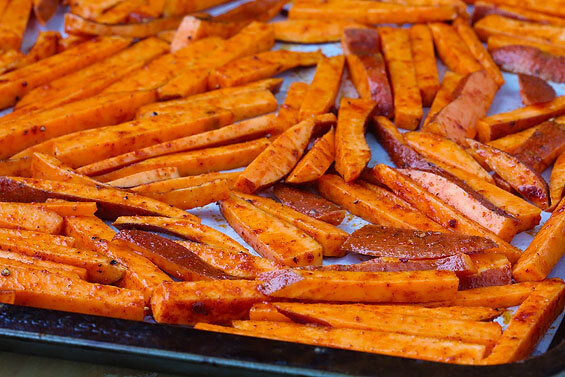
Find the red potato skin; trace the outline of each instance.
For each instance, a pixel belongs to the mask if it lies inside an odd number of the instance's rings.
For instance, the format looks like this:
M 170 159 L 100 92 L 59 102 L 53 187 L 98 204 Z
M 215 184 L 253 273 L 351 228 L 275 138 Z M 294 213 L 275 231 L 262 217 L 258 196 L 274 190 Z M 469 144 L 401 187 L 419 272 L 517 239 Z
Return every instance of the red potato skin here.
M 561 83 L 565 83 L 565 57 L 552 55 L 530 46 L 507 46 L 496 49 L 491 52 L 494 61 L 504 70 L 509 72 L 532 75 L 551 82 Z
M 547 82 L 537 77 L 525 74 L 518 74 L 518 78 L 522 103 L 527 106 L 551 101 L 556 98 L 556 92 Z

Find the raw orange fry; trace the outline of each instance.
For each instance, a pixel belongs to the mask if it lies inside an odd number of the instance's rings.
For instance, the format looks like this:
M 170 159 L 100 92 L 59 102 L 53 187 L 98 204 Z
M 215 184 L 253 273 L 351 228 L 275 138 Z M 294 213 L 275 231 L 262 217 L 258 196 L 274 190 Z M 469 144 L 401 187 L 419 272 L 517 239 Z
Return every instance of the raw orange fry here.
M 145 306 L 143 296 L 141 292 L 104 285 L 89 283 L 79 279 L 73 279 L 45 270 L 39 270 L 4 264 L 0 267 L 8 272 L 0 276 L 0 290 L 12 290 L 16 292 L 16 300 L 14 304 L 50 309 L 133 320 L 142 321 L 145 315 L 144 310 Z
M 410 32 L 406 29 L 400 29 L 389 27 L 382 27 L 378 28 L 381 39 L 382 47 L 389 74 L 392 87 L 394 102 L 394 119 L 397 127 L 414 130 L 418 127 L 423 116 L 422 104 L 422 100 L 417 82 L 415 64 L 410 46 Z
M 119 188 L 131 188 L 137 186 L 170 179 L 179 178 L 180 176 L 177 168 L 173 167 L 165 167 L 144 172 L 138 173 L 132 175 L 108 182 L 108 185 Z
M 520 305 L 536 288 L 539 283 L 533 283 L 527 282 L 508 285 L 477 288 L 463 291 L 458 291 L 452 300 L 438 303 L 439 306 L 451 305 L 477 307 L 506 308 Z
M 425 25 L 415 25 L 410 28 L 410 36 L 412 52 L 416 74 L 417 83 L 420 90 L 423 105 L 427 107 L 431 106 L 438 90 L 440 87 L 440 83 L 436 64 L 433 37 L 429 28 Z
M 334 57 L 322 59 L 318 64 L 313 78 L 300 107 L 299 115 L 299 119 L 303 120 L 316 115 L 320 115 L 328 112 L 335 105 L 335 101 L 340 87 L 341 79 L 344 67 L 345 59 L 343 55 L 339 55 Z
M 431 106 L 427 116 L 421 129 L 423 131 L 429 131 L 428 125 L 431 119 L 433 119 L 435 115 L 454 99 L 454 93 L 464 76 L 454 72 L 450 71 L 446 71 L 444 75 L 443 80 Z
M 561 279 L 552 279 L 540 283 L 528 298 L 523 302 L 515 313 L 504 333 L 491 353 L 483 362 L 485 364 L 504 364 L 521 360 L 529 356 L 552 323 L 563 310 L 565 303 L 565 285 Z
M 249 315 L 249 320 L 254 321 L 263 321 L 286 322 L 292 322 L 292 320 L 279 312 L 273 305 L 266 303 L 259 303 L 254 305 L 250 310 Z
M 0 44 L 4 50 L 12 49 L 19 50 L 21 46 L 22 42 L 28 22 L 32 5 L 32 0 L 12 0 L 6 5 L 1 14 L 0 19 L 0 23 L 2 27 L 0 30 Z
M 303 82 L 294 82 L 289 85 L 284 102 L 280 107 L 277 116 L 277 128 L 272 132 L 274 139 L 291 127 L 300 122 L 299 113 L 302 102 L 305 97 L 309 87 L 309 85 Z
M 222 38 L 229 38 L 241 30 L 246 24 L 241 22 L 217 22 L 213 20 L 208 20 L 200 19 L 193 16 L 189 15 L 184 17 L 180 25 L 176 30 L 174 37 L 171 43 L 171 52 L 173 53 L 189 45 L 194 41 L 211 36 L 216 36 Z
M 298 266 L 321 265 L 322 261 L 323 249 L 321 245 L 303 231 L 291 224 L 283 221 L 272 215 L 260 209 L 247 201 L 233 195 L 228 199 L 220 202 L 220 210 L 225 219 L 236 232 L 263 257 L 286 266 Z
M 286 182 L 295 184 L 314 181 L 322 177 L 329 168 L 335 159 L 335 132 L 333 126 L 324 136 L 317 139 L 311 148 L 297 164 L 286 179 Z
M 0 303 L 3 304 L 8 304 L 12 305 L 15 304 L 16 298 L 16 296 L 15 291 L 9 290 L 1 290 L 0 293 Z
M 481 39 L 485 40 L 492 36 L 499 35 L 504 36 L 517 37 L 536 42 L 549 43 L 559 46 L 565 42 L 565 28 L 551 25 L 545 25 L 533 22 L 522 21 L 496 15 L 490 15 L 477 22 L 474 26 L 476 32 Z
M 318 188 L 322 196 L 346 209 L 353 214 L 373 223 L 386 226 L 390 226 L 408 229 L 422 230 L 445 231 L 443 227 L 436 223 L 430 220 L 424 215 L 413 209 L 408 203 L 386 190 L 376 186 L 371 185 L 371 188 L 353 183 L 348 184 L 340 177 L 336 175 L 325 175 L 318 180 Z
M 79 202 L 74 202 L 57 199 L 47 199 L 47 201 L 42 203 L 31 203 L 36 207 L 51 211 L 56 213 L 63 217 L 76 216 L 94 216 L 97 210 L 97 204 L 94 202 L 87 202 L 83 201 Z
M 214 173 L 209 173 L 166 180 L 142 185 L 132 188 L 133 191 L 143 195 L 150 196 L 153 194 L 164 193 L 172 191 L 190 188 L 219 180 L 224 180 L 228 182 L 229 187 L 233 186 L 240 172 L 212 172 Z
M 42 209 L 28 204 L 20 203 L 12 203 L 6 202 L 0 204 L 0 226 L 5 228 L 29 230 L 52 234 L 59 234 L 62 229 L 63 221 L 62 217 L 55 213 L 48 210 Z
M 345 29 L 350 28 L 364 28 L 364 25 L 348 20 L 328 20 L 306 19 L 302 20 L 298 19 L 287 19 L 282 21 L 278 21 L 271 24 L 275 34 L 275 39 L 279 41 L 294 43 L 319 43 L 336 42 L 340 40 Z
M 33 178 L 74 183 L 82 185 L 91 186 L 104 185 L 88 177 L 78 173 L 54 157 L 43 153 L 34 153 L 31 158 L 31 174 Z
M 87 280 L 87 270 L 81 267 L 77 267 L 66 264 L 53 262 L 35 257 L 29 256 L 23 254 L 6 251 L 0 251 L 0 262 L 7 262 L 5 263 L 41 270 L 45 270 L 75 279 Z
M 230 194 L 230 186 L 227 180 L 222 179 L 219 179 L 186 188 L 172 190 L 160 193 L 143 193 L 147 196 L 182 209 L 190 209 L 204 206 L 211 203 L 220 201 L 228 198 Z
M 33 231 L 24 230 L 7 228 L 0 228 L 0 234 L 10 236 L 22 238 L 27 239 L 34 239 L 40 242 L 45 242 L 50 243 L 56 245 L 72 247 L 75 241 L 72 237 L 68 237 L 59 235 L 54 235 L 46 233 Z
M 449 25 L 441 23 L 432 23 L 428 25 L 432 32 L 438 55 L 446 66 L 452 71 L 464 75 L 484 69 L 475 58 L 465 43 L 453 27 Z

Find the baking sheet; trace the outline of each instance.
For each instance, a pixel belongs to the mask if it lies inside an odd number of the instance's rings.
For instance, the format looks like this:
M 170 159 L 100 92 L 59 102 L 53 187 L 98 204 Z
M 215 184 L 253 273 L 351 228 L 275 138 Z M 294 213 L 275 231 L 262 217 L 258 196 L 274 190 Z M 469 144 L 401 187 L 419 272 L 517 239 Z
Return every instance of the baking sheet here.
M 498 92 L 488 114 L 495 114 L 512 110 L 522 106 L 516 74 L 503 73 L 506 83 Z M 248 248 L 252 253 L 256 254 L 227 223 L 221 215 L 216 204 L 210 204 L 204 207 L 188 211 L 202 218 L 202 223 L 212 227 L 226 234 Z M 23 42 L 23 50 L 26 51 L 32 46 L 39 31 L 48 30 L 58 30 L 64 35 L 63 21 L 66 8 L 59 7 L 55 16 L 43 27 L 32 18 Z M 276 96 L 279 104 L 283 102 L 290 84 L 295 81 L 303 81 L 309 83 L 316 68 L 303 68 L 290 71 L 278 76 L 285 79 L 280 91 Z M 303 45 L 280 43 L 276 43 L 274 50 L 283 49 L 297 51 L 312 51 L 321 50 L 326 56 L 334 56 L 342 53 L 339 43 Z M 367 135 L 367 140 L 372 152 L 372 156 L 369 166 L 383 163 L 394 166 L 385 152 L 370 131 Z M 527 247 L 537 232 L 549 217 L 551 213 L 543 212 L 541 223 L 535 228 L 529 231 L 518 234 L 511 243 L 524 251 Z M 554 322 L 534 351 L 533 356 L 546 352 L 565 314 L 563 312 Z M 340 91 L 336 103 L 343 97 L 358 98 L 357 94 L 346 69 L 343 77 Z M 364 220 L 352 215 L 347 215 L 340 228 L 349 233 L 367 224 Z M 351 254 L 342 258 L 325 258 L 324 264 L 341 264 L 356 263 L 362 260 L 357 255 Z M 208 10 L 213 15 L 220 14 L 237 6 L 248 0 L 239 0 Z M 548 277 L 565 278 L 565 259 L 563 257 Z M 558 95 L 565 95 L 565 84 L 552 84 Z M 438 68 L 441 77 L 445 71 L 445 66 L 438 61 Z M 505 328 L 508 324 L 502 316 L 496 320 Z M 551 173 L 550 168 L 541 175 L 548 181 Z M 283 16 L 279 16 L 275 20 L 282 20 Z M 1 116 L 10 110 L 0 112 Z M 270 196 L 269 191 L 264 194 Z M 510 308 L 511 312 L 517 308 Z

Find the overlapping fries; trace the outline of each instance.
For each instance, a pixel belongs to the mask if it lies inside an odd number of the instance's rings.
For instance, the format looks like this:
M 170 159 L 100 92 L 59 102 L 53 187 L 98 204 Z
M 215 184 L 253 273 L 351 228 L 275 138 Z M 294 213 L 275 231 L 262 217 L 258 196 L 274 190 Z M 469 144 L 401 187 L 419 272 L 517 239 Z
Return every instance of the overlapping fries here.
M 294 0 L 287 19 L 267 23 L 280 13 L 287 0 L 252 0 L 220 15 L 194 14 L 226 0 L 73 0 L 65 17 L 66 39 L 53 32 L 43 32 L 27 55 L 19 50 L 30 11 L 44 24 L 54 13 L 58 2 L 49 0 L 0 0 L 0 108 L 16 108 L 0 120 L 0 302 L 141 321 L 149 314 L 159 323 L 193 326 L 197 329 L 442 362 L 466 364 L 502 364 L 526 359 L 565 306 L 565 282 L 549 278 L 565 251 L 565 118 L 565 96 L 557 96 L 542 79 L 565 83 L 565 10 L 554 1 L 489 0 L 477 2 L 471 24 L 464 4 L 456 0 L 387 1 L 337 0 Z M 536 76 L 519 78 L 524 107 L 486 116 L 505 79 L 499 69 Z M 319 50 L 293 51 L 275 44 L 275 40 L 303 44 L 341 42 L 342 53 L 327 57 Z M 510 244 L 516 235 L 539 225 L 542 211 L 553 211 L 524 252 Z M 281 72 L 314 65 L 312 81 L 284 84 Z M 396 167 L 375 160 L 372 132 Z M 505 330 L 496 321 L 511 307 L 518 307 Z M 354 215 L 370 223 L 348 233 Z M 440 81 L 435 53 L 449 69 Z M 359 96 L 341 90 L 349 78 Z M 541 173 L 554 165 L 549 185 Z M 276 95 L 280 88 L 287 95 L 280 107 Z M 411 23 L 410 29 L 384 25 Z M 117 232 L 101 219 L 112 220 Z

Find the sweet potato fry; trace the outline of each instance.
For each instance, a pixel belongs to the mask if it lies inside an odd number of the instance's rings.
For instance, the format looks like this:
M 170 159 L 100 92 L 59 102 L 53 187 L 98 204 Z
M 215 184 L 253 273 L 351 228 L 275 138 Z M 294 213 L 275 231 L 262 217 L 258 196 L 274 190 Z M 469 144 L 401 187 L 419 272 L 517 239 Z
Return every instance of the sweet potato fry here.
M 141 292 L 104 285 L 89 283 L 79 279 L 72 279 L 52 272 L 11 265 L 4 263 L 1 268 L 9 271 L 0 277 L 0 290 L 12 290 L 16 292 L 16 299 L 15 304 L 71 312 L 141 321 L 144 319 L 144 300 Z
M 411 132 L 404 134 L 404 138 L 408 144 L 420 154 L 433 161 L 439 161 L 445 164 L 458 168 L 489 182 L 494 182 L 489 173 L 482 168 L 465 149 L 455 143 L 444 137 L 430 133 L 424 132 Z
M 219 179 L 200 184 L 195 186 L 158 193 L 143 193 L 147 196 L 182 209 L 190 209 L 207 205 L 207 204 L 220 201 L 228 198 L 230 194 L 230 186 L 227 180 L 222 179 Z
M 349 235 L 340 229 L 332 225 L 310 217 L 282 204 L 267 198 L 257 196 L 234 193 L 233 195 L 250 203 L 261 210 L 290 224 L 301 230 L 317 241 L 323 248 L 323 256 L 338 257 L 345 255 L 345 251 L 340 247 Z
M 324 175 L 334 161 L 335 159 L 335 132 L 333 127 L 322 137 L 317 139 L 311 148 L 297 164 L 286 179 L 286 182 L 296 184 L 314 181 Z
M 373 173 L 376 178 L 391 189 L 395 193 L 434 220 L 448 229 L 460 233 L 479 236 L 487 238 L 495 242 L 499 246 L 489 251 L 505 254 L 510 261 L 514 262 L 519 258 L 521 251 L 511 245 L 490 231 L 479 224 L 471 220 L 442 201 L 406 176 L 384 165 L 380 164 L 373 169 Z
M 250 245 L 261 255 L 266 258 L 287 266 L 298 266 L 321 265 L 322 261 L 323 247 L 306 233 L 289 223 L 285 222 L 270 214 L 256 207 L 247 201 L 233 195 L 228 199 L 220 202 L 221 213 L 233 229 Z
M 553 211 L 556 208 L 563 197 L 565 188 L 565 151 L 557 158 L 553 167 L 550 179 L 550 198 L 551 206 L 549 210 Z
M 429 28 L 425 25 L 415 25 L 410 28 L 410 37 L 412 52 L 416 74 L 416 77 L 422 100 L 424 106 L 428 107 L 432 105 L 435 96 L 440 87 L 440 83 L 436 64 L 433 37 Z
M 520 232 L 520 227 L 519 220 L 512 215 L 494 205 L 475 191 L 467 190 L 448 178 L 441 175 L 430 172 L 420 171 L 419 170 L 403 170 L 402 173 L 408 176 L 428 191 L 472 220 L 476 222 L 506 241 L 510 242 L 516 234 Z
M 314 119 L 308 119 L 292 127 L 286 131 L 258 155 L 256 159 L 248 165 L 238 178 L 235 184 L 235 188 L 246 193 L 252 193 L 260 189 L 270 185 L 287 175 L 294 168 L 306 149 L 316 123 Z
M 88 177 L 78 173 L 54 157 L 43 153 L 34 153 L 31 159 L 31 175 L 33 178 L 72 183 L 89 186 L 93 186 L 95 187 L 99 185 L 104 186 L 104 184 L 98 182 Z
M 276 128 L 272 133 L 273 137 L 275 138 L 279 136 L 288 129 L 300 122 L 299 114 L 300 108 L 308 90 L 309 85 L 303 82 L 294 82 L 289 85 L 285 99 L 282 105 L 281 105 L 277 114 L 277 124 Z
M 171 52 L 174 53 L 187 46 L 194 41 L 202 39 L 211 36 L 216 36 L 222 38 L 229 38 L 241 30 L 247 24 L 240 22 L 217 22 L 213 20 L 204 20 L 190 15 L 184 17 L 181 23 L 176 30 L 174 37 L 171 43 Z
M 556 56 L 565 56 L 565 48 L 552 44 L 540 41 L 536 41 L 523 39 L 519 37 L 515 37 L 503 35 L 493 35 L 488 37 L 487 45 L 488 49 L 491 53 L 496 50 L 500 48 L 511 46 L 529 46 Z
M 520 95 L 522 102 L 525 106 L 538 104 L 553 101 L 556 97 L 556 93 L 552 86 L 543 80 L 537 77 L 519 73 L 518 78 L 520 90 Z
M 487 144 L 491 146 L 506 152 L 512 154 L 519 148 L 527 142 L 531 135 L 532 135 L 544 125 L 544 122 L 542 124 L 528 128 L 522 131 L 505 136 L 489 142 Z
M 503 70 L 514 73 L 533 75 L 542 79 L 554 82 L 561 83 L 565 83 L 565 75 L 562 73 L 565 68 L 565 57 L 561 56 L 554 56 L 530 46 L 507 46 L 492 51 L 492 56 L 495 61 Z
M 171 179 L 179 178 L 180 176 L 177 168 L 166 168 L 166 167 L 135 174 L 112 181 L 108 182 L 108 185 L 119 188 L 132 188 L 140 185 L 144 185 Z
M 232 87 L 271 77 L 293 68 L 304 66 L 310 66 L 315 65 L 325 57 L 321 52 L 300 52 L 284 50 L 264 52 L 236 60 L 213 70 L 208 79 L 208 86 L 212 89 Z
M 520 306 L 514 315 L 504 333 L 497 343 L 491 354 L 483 360 L 483 364 L 500 364 L 513 362 L 521 360 L 529 356 L 535 347 L 552 323 L 563 310 L 565 303 L 565 285 L 561 279 L 543 281 L 539 284 L 534 291 Z
M 407 203 L 398 197 L 383 188 L 371 185 L 369 188 L 353 183 L 348 184 L 342 179 L 335 175 L 325 175 L 318 180 L 318 188 L 322 196 L 331 201 L 341 206 L 353 214 L 375 224 L 396 227 L 406 229 L 441 231 L 445 231 L 443 227 L 435 223 L 419 212 L 415 210 Z
M 335 105 L 335 101 L 340 87 L 341 79 L 344 67 L 345 59 L 343 55 L 339 55 L 334 57 L 322 59 L 318 64 L 314 76 L 302 101 L 299 113 L 299 119 L 304 120 L 313 116 L 326 113 Z
M 57 53 L 60 53 L 65 51 L 78 45 L 88 41 L 92 39 L 92 37 L 81 36 L 69 35 L 65 36 L 67 37 L 62 38 L 58 41 L 57 48 Z
M 457 292 L 452 300 L 437 304 L 444 305 L 454 305 L 458 306 L 502 308 L 507 308 L 520 305 L 536 288 L 538 283 L 527 282 L 500 286 L 494 286 L 471 289 Z
M 30 269 L 45 270 L 74 279 L 78 279 L 87 280 L 87 270 L 83 268 L 61 263 L 57 263 L 29 256 L 23 254 L 5 251 L 0 251 L 0 262 L 4 262 L 9 265 L 13 265 L 30 268 Z
M 290 207 L 299 212 L 314 218 L 337 226 L 342 222 L 345 216 L 345 211 L 338 206 L 317 195 L 289 186 L 280 184 L 276 184 L 273 191 L 278 200 L 279 200 L 285 205 Z
M 477 254 L 469 256 L 477 269 L 473 274 L 462 274 L 458 275 L 460 280 L 459 286 L 459 290 L 464 290 L 483 287 L 494 286 L 500 286 L 512 284 L 512 279 L 511 264 L 505 256 L 501 254 Z
M 132 191 L 136 192 L 142 195 L 150 196 L 151 194 L 162 193 L 194 187 L 219 180 L 223 180 L 227 181 L 229 187 L 233 186 L 240 172 L 215 172 L 213 173 L 208 173 L 197 175 L 165 180 L 142 185 L 132 188 Z
M 565 96 L 561 96 L 550 102 L 542 104 L 527 106 L 511 111 L 490 116 L 481 120 L 477 123 L 478 139 L 482 142 L 488 142 L 502 137 L 507 135 L 521 131 L 555 117 L 560 116 L 565 114 Z
M 148 303 L 154 288 L 164 281 L 172 281 L 169 277 L 151 262 L 123 245 L 119 245 L 111 241 L 116 232 L 101 220 L 95 217 L 74 216 L 65 219 L 65 234 L 72 236 L 81 248 L 90 250 L 118 261 L 127 269 L 122 279 L 118 282 L 120 287 L 142 291 Z
M 122 230 L 114 236 L 113 240 L 121 244 L 125 244 L 139 254 L 145 257 L 154 263 L 170 275 L 178 279 L 187 281 L 206 280 L 216 280 L 233 279 L 233 277 L 214 267 L 206 263 L 188 249 L 180 244 L 156 234 L 137 230 Z
M 33 0 L 33 11 L 36 18 L 44 26 L 48 20 L 49 21 L 55 13 L 57 9 L 58 4 L 58 0 Z
M 344 178 L 347 183 L 355 180 L 359 177 L 369 161 L 371 157 L 371 151 L 365 139 L 365 133 L 367 121 L 373 112 L 376 106 L 376 102 L 369 100 L 343 98 L 340 103 L 340 108 L 336 130 L 335 143 L 335 168 Z
M 226 12 L 214 17 L 214 20 L 222 22 L 240 22 L 254 20 L 262 22 L 266 22 L 277 16 L 288 1 L 286 0 L 254 0 L 242 4 Z
M 38 34 L 36 41 L 26 55 L 22 57 L 12 69 L 18 69 L 52 56 L 56 54 L 58 43 L 61 38 L 60 33 L 53 31 L 43 31 Z
M 472 21 L 475 23 L 487 16 L 493 14 L 515 19 L 559 26 L 565 26 L 565 21 L 560 17 L 556 17 L 533 10 L 523 8 L 524 4 L 522 3 L 513 5 L 507 0 L 507 5 L 503 2 L 481 1 L 477 1 L 474 6 L 473 17 Z
M 229 1 L 225 0 L 199 0 L 195 1 L 183 0 L 167 0 L 164 5 L 163 10 L 163 15 L 168 16 L 180 15 L 184 15 L 206 9 L 211 8 Z
M 465 76 L 473 72 L 479 71 L 483 69 L 481 65 L 475 58 L 465 43 L 454 28 L 444 23 L 430 23 L 428 25 L 432 32 L 437 52 L 443 63 L 452 71 Z
M 492 322 L 481 322 L 442 318 L 435 318 L 407 315 L 397 313 L 375 312 L 370 310 L 363 310 L 360 305 L 344 309 L 342 305 L 330 305 L 287 303 L 277 303 L 273 304 L 281 313 L 290 318 L 300 318 L 300 323 L 321 323 L 334 328 L 340 328 L 381 331 L 386 333 L 391 332 L 393 333 L 455 340 L 467 343 L 480 344 L 484 345 L 491 349 L 502 334 L 502 330 L 499 324 Z
M 125 193 L 119 190 L 107 188 L 98 188 L 68 183 L 45 180 L 11 177 L 0 177 L 0 200 L 19 202 L 43 202 L 49 198 L 84 201 L 96 202 L 98 206 L 97 217 L 113 219 L 123 215 L 131 215 L 166 216 L 180 218 L 189 218 L 196 222 L 200 219 L 182 210 L 134 193 Z
M 10 176 L 31 177 L 31 159 L 27 157 L 22 158 L 17 158 L 5 160 L 0 160 L 0 175 L 6 176 Z
M 225 146 L 197 150 L 158 157 L 149 159 L 97 177 L 100 181 L 110 181 L 139 172 L 150 170 L 162 167 L 177 167 L 181 176 L 196 175 L 211 172 L 233 169 L 249 165 L 260 153 L 270 146 L 270 142 L 266 138 L 262 138 L 247 142 Z
M 389 4 L 378 2 L 355 1 L 339 2 L 319 2 L 302 1 L 294 3 L 289 13 L 289 19 L 310 19 L 333 20 L 352 20 L 364 24 L 374 24 L 393 23 L 397 24 L 434 22 L 445 21 L 454 19 L 457 13 L 456 7 L 446 6 L 407 6 L 395 4 Z
M 63 219 L 57 213 L 27 204 L 21 203 L 13 203 L 5 202 L 0 204 L 0 227 L 15 229 L 20 229 L 34 231 L 51 234 L 59 234 L 62 229 L 63 223 Z
M 165 114 L 153 117 L 141 119 L 102 129 L 88 130 L 68 135 L 53 142 L 53 153 L 61 161 L 74 168 L 82 166 L 101 160 L 149 146 L 178 138 L 216 129 L 231 123 L 233 116 L 231 112 L 224 110 L 193 109 L 180 114 Z
M 539 173 L 541 173 L 549 167 L 565 149 L 565 126 L 552 122 L 545 122 L 537 128 L 535 132 L 519 147 L 514 151 L 513 156 Z
M 446 71 L 444 75 L 443 80 L 431 106 L 427 116 L 422 127 L 422 131 L 429 131 L 428 124 L 435 116 L 438 113 L 446 106 L 455 98 L 455 92 L 464 76 L 452 71 Z
M 549 192 L 547 184 L 543 178 L 537 172 L 521 161 L 509 154 L 492 147 L 470 139 L 466 139 L 473 151 L 483 158 L 489 166 L 525 198 L 542 209 L 549 207 Z
M 467 19 L 461 18 L 457 18 L 453 23 L 453 27 L 465 44 L 472 55 L 488 73 L 490 77 L 494 80 L 498 87 L 504 85 L 505 81 L 498 67 L 486 49 L 481 42 L 473 29 L 469 24 Z
M 259 303 L 254 305 L 250 310 L 249 315 L 249 319 L 252 321 L 263 321 L 286 322 L 292 322 L 292 320 L 279 312 L 273 305 L 266 303 Z
M 267 259 L 246 253 L 236 251 L 229 249 L 221 249 L 199 243 L 188 241 L 175 241 L 185 247 L 209 264 L 233 276 L 243 279 L 249 279 L 254 280 L 259 274 L 270 271 L 282 268 L 282 266 Z
M 9 73 L 0 76 L 0 92 L 2 99 L 0 102 L 0 108 L 5 108 L 14 105 L 18 99 L 36 87 L 43 85 L 60 77 L 78 70 L 103 59 L 127 47 L 131 42 L 131 40 L 118 37 L 106 37 L 84 43 L 48 58 Z
M 24 54 L 17 50 L 9 50 L 7 51 L 3 51 L 0 57 L 0 74 L 14 70 L 20 66 L 25 56 Z
M 119 4 L 122 0 L 105 0 L 101 1 L 95 0 L 78 0 L 69 4 L 71 12 L 85 18 L 92 19 L 99 17 L 106 11 Z
M 104 284 L 111 284 L 119 280 L 125 272 L 125 268 L 112 259 L 98 254 L 88 250 L 83 250 L 42 242 L 36 240 L 26 239 L 5 234 L 0 234 L 0 249 L 6 251 L 13 252 L 54 262 L 66 264 L 87 269 L 88 280 Z
M 238 253 L 247 252 L 245 248 L 235 241 L 226 235 L 210 227 L 200 224 L 189 219 L 173 219 L 162 217 L 140 216 L 134 217 L 119 217 L 113 225 L 119 229 L 133 229 L 162 232 L 222 249 L 228 249 Z
M 14 305 L 16 300 L 16 295 L 15 291 L 7 290 L 1 290 L 0 293 L 0 302 L 1 304 L 5 304 Z
M 27 116 L 13 122 L 6 122 L 10 127 L 3 127 L 0 133 L 1 157 L 6 158 L 18 153 L 18 158 L 29 157 L 35 152 L 50 152 L 52 138 L 83 130 L 115 124 L 129 120 L 133 118 L 137 109 L 141 106 L 156 100 L 155 92 L 148 91 L 144 92 L 122 92 L 99 96 L 61 106 L 47 111 Z
M 466 236 L 447 233 L 414 231 L 405 229 L 367 225 L 355 231 L 342 245 L 342 250 L 377 257 L 397 258 L 406 259 L 429 259 L 446 257 L 462 253 L 470 254 L 477 253 L 496 247 L 495 243 L 485 238 L 474 236 Z
M 480 38 L 485 40 L 492 36 L 498 35 L 514 37 L 518 37 L 536 42 L 546 42 L 557 45 L 563 44 L 565 40 L 565 30 L 561 27 L 550 25 L 545 25 L 533 22 L 522 21 L 504 17 L 494 14 L 486 17 L 478 21 L 474 26 L 475 30 Z
M 367 303 L 376 302 L 426 302 L 447 300 L 455 296 L 458 284 L 458 280 L 453 272 L 438 271 L 394 272 L 393 273 L 381 272 L 373 273 L 355 272 L 316 271 L 294 270 L 282 270 L 266 273 L 261 276 L 263 283 L 256 288 L 264 294 L 271 297 L 320 301 L 351 302 Z
M 291 43 L 303 43 L 308 44 L 319 43 L 338 42 L 342 36 L 345 29 L 350 28 L 364 28 L 365 26 L 355 22 L 347 20 L 341 20 L 295 19 L 287 19 L 282 21 L 278 21 L 271 24 L 274 31 L 276 40 Z
M 59 235 L 54 235 L 46 233 L 40 232 L 17 229 L 5 228 L 0 228 L 0 234 L 10 236 L 17 237 L 25 239 L 34 239 L 40 242 L 45 242 L 50 243 L 54 245 L 66 246 L 70 247 L 74 246 L 75 241 L 72 237 L 68 237 Z
M 0 30 L 0 44 L 3 49 L 12 49 L 19 50 L 21 46 L 22 42 L 28 22 L 32 5 L 32 0 L 19 0 L 14 1 L 9 1 L 4 8 L 0 17 L 0 23 L 2 27 Z

